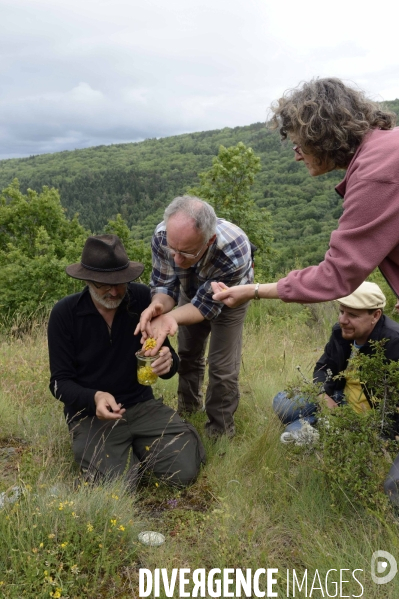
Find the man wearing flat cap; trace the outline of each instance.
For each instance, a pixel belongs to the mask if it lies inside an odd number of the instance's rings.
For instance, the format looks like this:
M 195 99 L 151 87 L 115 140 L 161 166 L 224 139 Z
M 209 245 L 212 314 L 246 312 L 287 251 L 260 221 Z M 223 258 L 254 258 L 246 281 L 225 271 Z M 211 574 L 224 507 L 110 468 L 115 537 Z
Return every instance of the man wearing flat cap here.
M 383 314 L 386 298 L 377 284 L 365 281 L 350 295 L 336 300 L 339 306 L 339 319 L 332 329 L 332 333 L 323 354 L 316 364 L 313 375 L 314 382 L 323 384 L 325 403 L 330 408 L 334 408 L 346 402 L 358 413 L 370 410 L 372 406 L 368 393 L 356 376 L 348 369 L 348 363 L 354 352 L 359 352 L 370 356 L 374 351 L 369 341 L 387 340 L 384 346 L 386 360 L 399 360 L 399 324 Z M 273 401 L 273 408 L 286 427 L 280 438 L 283 443 L 302 444 L 318 437 L 317 432 L 313 427 L 317 420 L 318 405 L 310 402 L 304 397 L 297 396 L 289 398 L 284 390 L 277 394 Z M 334 376 L 345 372 L 345 376 L 334 380 Z
M 120 240 L 116 235 L 89 236 L 85 244 L 80 263 L 69 265 L 66 269 L 68 276 L 86 281 L 86 286 L 82 292 L 65 297 L 54 306 L 49 319 L 48 336 L 51 378 L 50 389 L 55 398 L 64 402 L 64 411 L 71 435 L 75 460 L 88 480 L 97 480 L 126 474 L 132 484 L 136 484 L 139 473 L 147 471 L 171 484 L 185 486 L 194 481 L 205 458 L 202 444 L 195 429 L 159 400 L 155 400 L 151 386 L 140 384 L 137 378 L 137 352 L 141 350 L 140 339 L 134 333 L 142 312 L 149 306 L 151 300 L 149 287 L 133 281 L 140 276 L 145 267 L 140 263 L 130 261 Z M 165 379 L 171 378 L 177 371 L 179 359 L 166 338 L 152 369 L 155 374 Z

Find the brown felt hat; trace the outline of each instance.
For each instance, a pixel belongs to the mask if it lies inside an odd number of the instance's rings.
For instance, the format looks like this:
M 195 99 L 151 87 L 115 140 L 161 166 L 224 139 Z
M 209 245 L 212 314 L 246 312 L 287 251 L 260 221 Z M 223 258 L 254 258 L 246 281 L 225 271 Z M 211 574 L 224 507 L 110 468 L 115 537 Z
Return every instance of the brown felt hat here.
M 130 261 L 126 253 L 124 246 L 118 236 L 114 235 L 99 235 L 89 237 L 86 241 L 84 246 L 80 263 L 72 264 L 66 267 L 67 274 L 72 277 L 78 279 L 92 281 L 99 283 L 117 284 L 126 283 L 136 279 L 141 275 L 144 269 L 144 265 L 138 262 Z

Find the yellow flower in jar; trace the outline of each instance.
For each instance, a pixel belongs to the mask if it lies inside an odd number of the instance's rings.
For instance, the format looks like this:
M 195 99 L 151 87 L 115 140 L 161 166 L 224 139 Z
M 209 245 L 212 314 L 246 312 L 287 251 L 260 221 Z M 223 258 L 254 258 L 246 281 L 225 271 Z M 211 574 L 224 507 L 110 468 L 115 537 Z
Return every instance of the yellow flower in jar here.
M 137 360 L 137 379 L 140 384 L 148 386 L 154 384 L 159 376 L 152 370 L 152 363 L 159 358 L 159 354 L 155 356 L 145 356 L 141 351 L 135 353 Z
M 151 365 L 147 365 L 143 366 L 139 366 L 137 374 L 138 382 L 143 385 L 151 385 L 155 383 L 158 377 L 156 376 L 158 375 L 153 372 Z

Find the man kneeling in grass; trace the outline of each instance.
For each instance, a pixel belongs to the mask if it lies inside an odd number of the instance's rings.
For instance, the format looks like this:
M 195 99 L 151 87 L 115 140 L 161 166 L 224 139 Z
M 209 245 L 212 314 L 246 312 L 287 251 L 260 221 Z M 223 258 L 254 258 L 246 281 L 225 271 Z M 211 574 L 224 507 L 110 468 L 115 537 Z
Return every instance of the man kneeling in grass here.
M 151 301 L 149 288 L 143 284 L 130 282 L 140 277 L 144 267 L 141 263 L 130 261 L 119 238 L 114 235 L 89 236 L 85 244 L 80 263 L 69 265 L 65 271 L 73 278 L 84 280 L 87 284 L 82 292 L 65 297 L 55 305 L 51 313 L 48 328 L 48 338 L 51 376 L 50 389 L 54 396 L 65 404 L 64 410 L 71 435 L 75 459 L 86 479 L 92 481 L 126 474 L 133 486 L 142 471 L 149 471 L 166 482 L 180 486 L 188 485 L 196 479 L 205 454 L 201 441 L 194 427 L 182 420 L 173 410 L 154 398 L 152 388 L 137 376 L 137 352 L 141 350 L 140 337 L 133 335 L 142 311 L 148 307 Z M 179 361 L 167 338 L 151 368 L 152 374 L 166 379 L 172 377 L 177 371 Z
M 358 374 L 352 372 L 349 366 L 349 360 L 358 352 L 368 355 L 373 355 L 373 347 L 370 341 L 387 340 L 383 346 L 385 358 L 389 361 L 399 361 L 399 324 L 383 314 L 386 298 L 377 284 L 365 281 L 350 295 L 336 300 L 339 305 L 339 321 L 333 327 L 331 336 L 322 355 L 316 364 L 313 375 L 315 383 L 323 384 L 323 397 L 328 408 L 335 408 L 348 402 L 355 411 L 360 414 L 373 408 L 369 391 L 358 378 Z M 301 445 L 316 439 L 318 435 L 314 426 L 317 421 L 318 404 L 309 402 L 306 397 L 297 396 L 289 398 L 284 390 L 277 394 L 273 401 L 273 408 L 286 427 L 281 436 L 281 442 Z M 399 482 L 399 457 L 398 455 L 385 482 L 385 490 L 394 503 L 399 502 L 399 496 L 397 486 Z M 336 378 L 341 372 L 344 376 Z

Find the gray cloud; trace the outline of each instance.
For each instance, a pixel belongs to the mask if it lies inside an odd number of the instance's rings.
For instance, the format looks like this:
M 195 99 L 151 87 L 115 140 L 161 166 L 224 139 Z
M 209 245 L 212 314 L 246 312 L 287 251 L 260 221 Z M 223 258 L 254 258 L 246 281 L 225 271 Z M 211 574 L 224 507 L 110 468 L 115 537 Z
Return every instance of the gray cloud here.
M 270 0 L 152 0 L 102 0 L 16 0 L 10 1 L 0 0 L 2 15 L 2 36 L 0 40 L 0 157 L 4 158 L 173 135 L 185 132 L 249 124 L 266 119 L 269 104 L 287 88 L 313 76 L 335 75 L 354 81 L 379 99 L 393 99 L 398 96 L 396 51 L 389 47 L 389 25 L 384 25 L 382 45 L 371 21 L 354 10 L 358 27 L 342 29 L 340 3 L 350 20 L 352 12 L 339 0 L 327 21 L 319 12 L 319 2 L 308 0 L 306 11 L 294 1 L 278 5 Z

